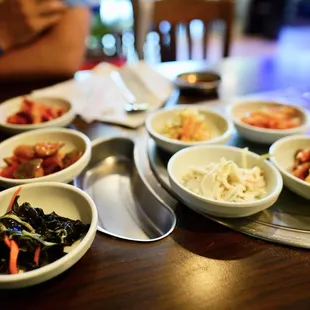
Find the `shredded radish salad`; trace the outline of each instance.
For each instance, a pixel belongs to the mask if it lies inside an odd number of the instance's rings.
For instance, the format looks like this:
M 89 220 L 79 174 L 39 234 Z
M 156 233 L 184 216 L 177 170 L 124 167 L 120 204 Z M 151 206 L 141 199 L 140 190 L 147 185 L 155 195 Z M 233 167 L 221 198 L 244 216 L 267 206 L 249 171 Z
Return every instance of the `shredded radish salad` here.
M 244 202 L 253 201 L 262 198 L 266 195 L 266 183 L 263 171 L 260 167 L 254 166 L 253 168 L 247 169 L 245 164 L 243 168 L 239 168 L 237 164 L 230 160 L 226 160 L 224 157 L 217 163 L 212 163 L 205 167 L 193 167 L 188 173 L 183 176 L 183 185 L 191 191 L 199 195 L 219 201 L 232 202 Z M 242 163 L 246 163 L 244 159 Z

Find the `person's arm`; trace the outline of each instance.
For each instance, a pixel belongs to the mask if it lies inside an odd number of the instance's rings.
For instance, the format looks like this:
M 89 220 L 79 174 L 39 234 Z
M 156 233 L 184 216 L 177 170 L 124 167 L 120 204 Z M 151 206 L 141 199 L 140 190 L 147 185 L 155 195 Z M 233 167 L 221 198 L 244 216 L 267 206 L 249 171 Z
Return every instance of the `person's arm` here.
M 90 20 L 90 13 L 88 9 L 83 7 L 75 7 L 67 10 L 64 14 L 59 23 L 39 38 L 29 44 L 5 53 L 0 58 L 0 79 L 6 79 L 26 77 L 32 78 L 39 77 L 67 77 L 72 76 L 79 67 L 83 60 L 85 48 L 85 40 L 89 32 Z

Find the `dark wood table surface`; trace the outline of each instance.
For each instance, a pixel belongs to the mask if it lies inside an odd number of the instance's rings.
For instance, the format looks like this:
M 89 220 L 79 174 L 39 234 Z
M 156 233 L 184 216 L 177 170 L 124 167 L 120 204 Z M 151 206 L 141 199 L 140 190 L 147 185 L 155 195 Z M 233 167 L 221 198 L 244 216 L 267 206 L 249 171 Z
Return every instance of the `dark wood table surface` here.
M 258 240 L 233 231 L 209 220 L 184 207 L 178 214 L 178 223 L 174 232 L 164 240 L 148 244 L 140 244 L 123 241 L 98 233 L 90 250 L 75 266 L 55 279 L 31 288 L 11 291 L 0 291 L 0 309 L 52 309 L 204 309 L 310 309 L 310 251 L 282 246 Z M 290 54 L 248 59 L 227 59 L 216 66 L 222 75 L 223 80 L 220 96 L 224 98 L 261 91 L 296 88 L 306 90 L 308 84 L 310 92 L 310 55 L 295 56 Z M 36 81 L 38 82 L 1 83 L 0 88 L 0 101 L 16 95 L 27 93 L 33 89 L 54 83 L 55 81 Z M 88 125 L 77 119 L 75 125 L 92 139 L 99 136 L 122 133 L 124 129 L 100 123 Z M 161 65 L 158 69 L 172 77 L 178 73 L 190 69 L 201 69 L 209 67 L 206 63 L 180 62 Z M 168 104 L 196 102 L 208 98 L 191 94 L 180 94 L 177 90 Z

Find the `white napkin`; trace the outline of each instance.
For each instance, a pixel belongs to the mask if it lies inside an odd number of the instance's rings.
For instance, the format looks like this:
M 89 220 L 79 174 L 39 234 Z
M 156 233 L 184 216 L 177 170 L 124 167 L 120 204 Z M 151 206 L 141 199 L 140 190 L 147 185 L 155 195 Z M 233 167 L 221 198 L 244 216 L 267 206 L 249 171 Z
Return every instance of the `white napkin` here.
M 88 74 L 78 73 L 74 79 L 43 89 L 36 90 L 31 94 L 34 96 L 60 97 L 70 101 L 73 105 L 74 110 L 78 114 L 87 122 L 91 122 L 95 120 L 126 126 L 132 128 L 137 128 L 144 124 L 145 119 L 148 113 L 162 106 L 172 93 L 173 87 L 171 81 L 161 75 L 154 69 L 143 61 L 141 61 L 135 64 L 127 65 L 120 69 L 112 65 L 105 63 L 101 63 Z M 111 79 L 110 74 L 113 70 L 118 70 L 123 72 L 123 74 L 134 74 L 142 81 L 145 87 L 141 87 L 133 78 L 129 84 L 126 79 L 126 84 L 136 97 L 137 101 L 147 102 L 151 108 L 146 112 L 134 113 L 128 114 L 124 109 L 127 102 L 115 82 Z

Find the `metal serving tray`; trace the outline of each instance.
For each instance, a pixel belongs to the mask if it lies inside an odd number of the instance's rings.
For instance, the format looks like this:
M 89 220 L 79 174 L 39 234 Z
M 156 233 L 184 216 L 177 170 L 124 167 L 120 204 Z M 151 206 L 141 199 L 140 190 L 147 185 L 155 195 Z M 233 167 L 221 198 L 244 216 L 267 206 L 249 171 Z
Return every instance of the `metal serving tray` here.
M 127 138 L 115 137 L 117 138 L 99 139 L 92 141 L 92 157 L 88 166 L 80 176 L 75 181 L 75 185 L 89 194 L 92 198 L 97 206 L 99 218 L 98 226 L 98 230 L 111 236 L 127 240 L 145 242 L 156 241 L 169 235 L 173 230 L 176 224 L 176 218 L 172 209 L 162 200 L 158 196 L 147 183 L 138 173 L 135 165 L 134 156 L 134 142 Z
M 229 219 L 217 218 L 202 214 L 211 219 L 235 230 L 255 237 L 273 242 L 304 248 L 310 248 L 310 202 L 289 191 L 288 189 L 284 188 L 277 202 L 269 209 L 249 217 L 240 219 Z M 173 192 L 169 183 L 168 173 L 166 168 L 170 155 L 158 148 L 155 143 L 151 138 L 146 138 L 139 146 L 141 154 L 147 150 L 147 159 L 154 174 L 162 187 L 159 194 L 163 200 L 173 208 L 180 202 L 178 197 Z M 230 144 L 241 147 L 247 146 L 251 150 L 260 154 L 268 153 L 268 147 L 261 145 L 251 143 L 239 137 L 235 134 Z M 159 187 L 155 183 L 153 179 L 153 188 Z

